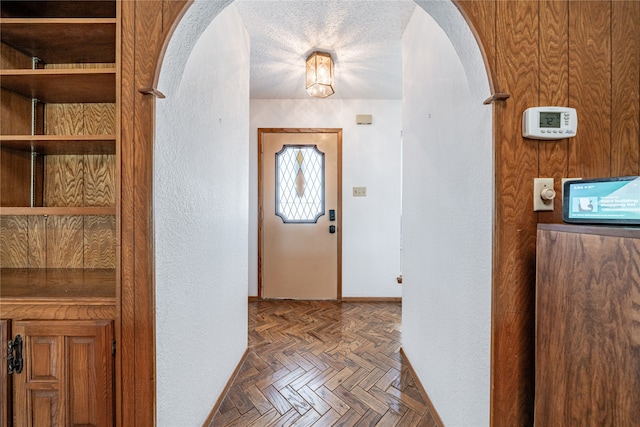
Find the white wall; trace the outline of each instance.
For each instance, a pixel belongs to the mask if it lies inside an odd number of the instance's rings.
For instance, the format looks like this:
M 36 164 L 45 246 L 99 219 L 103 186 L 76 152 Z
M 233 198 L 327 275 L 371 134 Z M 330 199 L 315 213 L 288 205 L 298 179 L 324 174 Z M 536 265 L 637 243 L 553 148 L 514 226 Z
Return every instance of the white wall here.
M 400 155 L 402 112 L 402 100 L 345 100 L 323 99 L 293 100 L 263 100 L 255 99 L 251 101 L 250 156 L 250 216 L 251 220 L 249 232 L 249 295 L 258 295 L 257 272 L 257 128 L 305 128 L 318 127 L 343 129 L 343 204 L 342 297 L 400 297 L 402 290 L 395 279 L 400 273 Z M 356 114 L 373 114 L 373 125 L 356 125 Z M 367 186 L 367 197 L 352 197 L 353 186 Z
M 154 157 L 154 205 L 156 260 L 156 323 L 157 425 L 170 427 L 202 425 L 244 353 L 247 343 L 247 297 L 249 73 L 249 38 L 233 5 L 211 20 L 225 5 L 220 2 L 196 1 L 187 12 L 171 40 L 162 67 L 159 88 L 168 98 L 157 101 L 156 135 Z
M 456 9 L 448 2 L 423 2 L 422 7 L 439 7 L 437 15 L 452 33 L 463 32 L 468 36 L 464 46 L 454 46 L 445 32 L 424 10 L 417 9 L 404 34 L 403 43 L 404 140 L 403 149 L 403 234 L 404 238 L 403 287 L 403 348 L 446 426 L 488 426 L 490 402 L 490 317 L 493 190 L 492 168 L 491 107 L 481 104 L 490 94 L 486 77 L 466 74 L 469 70 L 483 70 L 481 57 L 468 27 Z M 463 63 L 459 54 L 462 48 L 468 51 L 475 46 L 478 55 L 463 56 Z M 465 39 L 458 34 L 452 40 Z

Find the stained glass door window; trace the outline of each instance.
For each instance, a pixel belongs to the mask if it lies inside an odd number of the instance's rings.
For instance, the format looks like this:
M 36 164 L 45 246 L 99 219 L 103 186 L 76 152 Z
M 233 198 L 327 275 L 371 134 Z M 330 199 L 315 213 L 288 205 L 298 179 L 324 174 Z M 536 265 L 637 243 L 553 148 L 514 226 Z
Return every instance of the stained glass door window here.
M 276 153 L 276 171 L 275 175 L 276 183 L 275 200 L 276 215 L 282 218 L 284 223 L 315 223 L 325 213 L 324 198 L 324 153 L 318 150 L 316 145 L 284 145 L 282 149 Z

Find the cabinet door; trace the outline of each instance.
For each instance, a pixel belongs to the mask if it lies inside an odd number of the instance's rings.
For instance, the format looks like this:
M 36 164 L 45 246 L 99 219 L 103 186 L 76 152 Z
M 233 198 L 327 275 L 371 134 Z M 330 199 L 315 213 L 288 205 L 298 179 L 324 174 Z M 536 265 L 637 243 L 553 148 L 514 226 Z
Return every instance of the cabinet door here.
M 113 425 L 113 367 L 112 344 L 113 330 L 111 321 L 13 321 L 13 335 L 21 335 L 23 339 L 24 370 L 21 374 L 13 376 L 14 398 L 14 420 L 16 426 L 93 426 L 97 427 Z
M 10 427 L 9 420 L 10 395 L 10 386 L 9 382 L 7 354 L 6 346 L 9 339 L 9 329 L 8 331 L 9 324 L 7 320 L 0 320 L 0 342 L 2 345 L 0 353 L 0 427 Z

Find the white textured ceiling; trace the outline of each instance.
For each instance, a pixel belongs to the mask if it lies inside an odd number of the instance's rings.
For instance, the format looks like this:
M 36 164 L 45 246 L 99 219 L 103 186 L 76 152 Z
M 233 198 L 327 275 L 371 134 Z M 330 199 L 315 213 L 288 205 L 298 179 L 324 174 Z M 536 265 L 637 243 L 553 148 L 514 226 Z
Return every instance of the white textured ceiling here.
M 250 36 L 251 49 L 250 54 L 251 98 L 266 99 L 286 99 L 309 98 L 305 88 L 305 59 L 311 52 L 318 50 L 331 53 L 335 63 L 335 94 L 329 98 L 354 99 L 402 99 L 402 34 L 416 6 L 412 0 L 320 0 L 312 1 L 270 0 L 235 0 L 235 4 Z

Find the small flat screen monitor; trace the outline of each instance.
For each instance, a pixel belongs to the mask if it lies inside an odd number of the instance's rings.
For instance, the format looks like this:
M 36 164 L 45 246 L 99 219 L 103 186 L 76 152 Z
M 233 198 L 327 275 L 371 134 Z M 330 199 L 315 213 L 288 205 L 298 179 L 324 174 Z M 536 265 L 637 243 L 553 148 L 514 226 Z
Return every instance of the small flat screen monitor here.
M 601 224 L 640 225 L 640 177 L 636 176 L 606 178 L 568 181 L 564 183 L 563 194 L 563 221 L 570 223 Z

